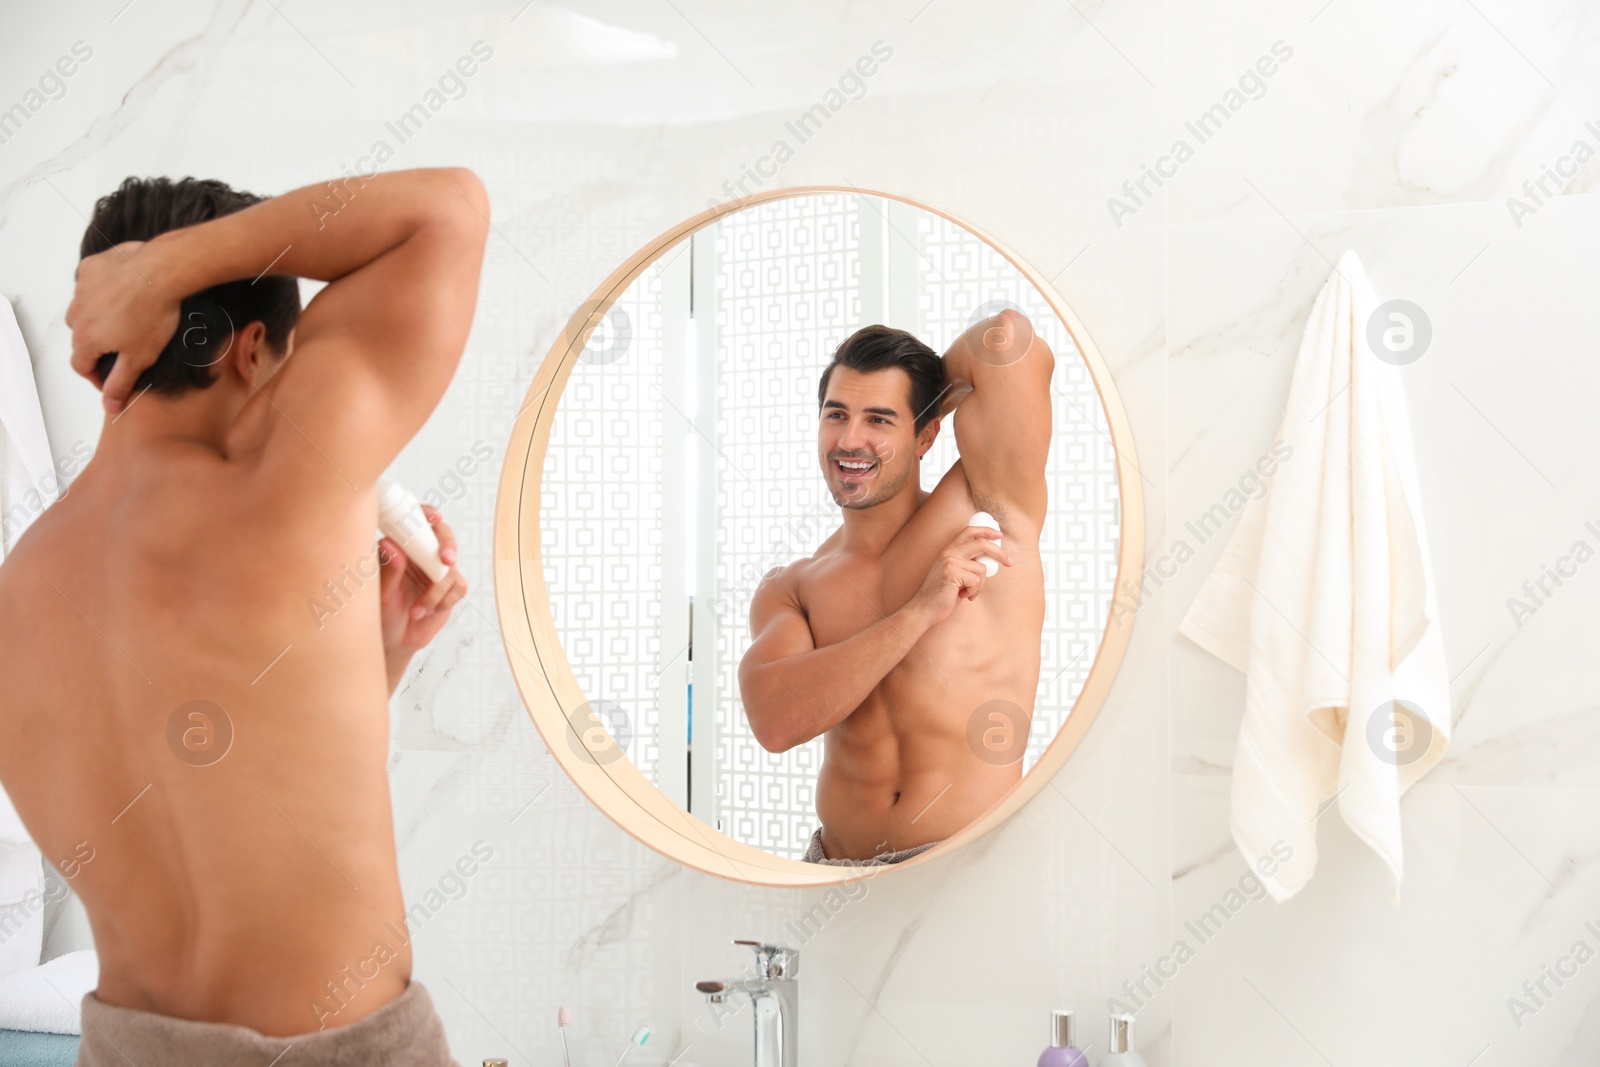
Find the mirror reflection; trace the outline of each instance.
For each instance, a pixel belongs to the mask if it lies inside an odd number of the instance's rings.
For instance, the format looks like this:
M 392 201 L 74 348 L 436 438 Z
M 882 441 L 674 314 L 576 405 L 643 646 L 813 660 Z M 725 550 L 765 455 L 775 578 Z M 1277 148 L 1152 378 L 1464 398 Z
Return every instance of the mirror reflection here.
M 625 758 L 684 810 L 737 840 L 790 859 L 843 864 L 898 862 L 943 842 L 1013 789 L 1065 723 L 1094 659 L 1114 593 L 1119 515 L 1114 452 L 1094 380 L 1051 304 L 998 249 L 938 214 L 879 196 L 817 192 L 766 202 L 729 213 L 669 249 L 603 310 L 561 396 L 544 469 L 541 534 L 551 616 L 587 702 L 569 711 L 586 757 L 602 762 Z

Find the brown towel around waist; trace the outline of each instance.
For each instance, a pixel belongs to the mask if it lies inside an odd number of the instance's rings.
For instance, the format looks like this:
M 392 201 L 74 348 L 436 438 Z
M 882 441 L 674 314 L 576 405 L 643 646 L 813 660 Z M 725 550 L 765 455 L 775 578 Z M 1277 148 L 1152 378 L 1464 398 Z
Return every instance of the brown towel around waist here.
M 814 832 L 802 861 L 821 864 L 847 866 L 875 866 L 899 863 L 918 855 L 942 843 L 942 840 L 922 844 L 905 849 L 885 852 L 866 859 L 827 858 L 822 843 L 822 828 L 818 827 Z
M 300 1067 L 459 1067 L 450 1056 L 443 1025 L 424 986 L 413 979 L 401 996 L 353 1023 L 286 1037 L 271 1037 L 241 1025 L 186 1020 L 100 1002 L 91 990 L 82 1000 L 82 1037 L 74 1067 Z

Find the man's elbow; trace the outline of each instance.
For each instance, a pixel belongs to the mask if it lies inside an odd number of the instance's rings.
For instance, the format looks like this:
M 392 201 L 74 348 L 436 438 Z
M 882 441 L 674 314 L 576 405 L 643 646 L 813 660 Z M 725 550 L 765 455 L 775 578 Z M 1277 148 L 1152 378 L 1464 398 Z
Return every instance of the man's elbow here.
M 785 736 L 781 721 L 767 710 L 755 705 L 747 698 L 744 703 L 746 715 L 746 720 L 755 739 L 762 748 L 771 753 L 780 754 L 795 746 L 795 742 Z
M 1039 333 L 1031 319 L 1025 314 L 1014 308 L 1003 308 L 998 314 L 1008 327 L 1006 334 L 996 345 L 996 355 L 1009 356 L 1011 362 L 1025 357 L 1036 362 L 1041 368 L 1054 370 L 1054 355 L 1049 345 Z
M 438 202 L 444 214 L 463 223 L 472 228 L 486 231 L 489 225 L 490 209 L 489 197 L 484 183 L 472 169 L 462 166 L 438 167 L 436 173 L 442 185 Z
M 781 754 L 801 743 L 802 739 L 793 737 L 786 728 L 783 717 L 774 713 L 775 709 L 764 706 L 765 702 L 757 698 L 752 698 L 747 692 L 743 699 L 746 720 L 753 736 L 763 749 L 774 754 Z
M 778 739 L 776 735 L 769 732 L 765 733 L 757 732 L 753 730 L 757 741 L 764 750 L 772 754 L 782 754 L 794 747 L 794 743 Z

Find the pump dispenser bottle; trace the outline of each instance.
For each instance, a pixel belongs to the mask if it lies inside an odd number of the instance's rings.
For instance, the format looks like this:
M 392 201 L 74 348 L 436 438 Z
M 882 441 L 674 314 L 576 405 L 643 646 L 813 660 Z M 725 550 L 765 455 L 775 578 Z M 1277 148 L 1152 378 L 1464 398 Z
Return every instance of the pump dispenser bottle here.
M 1138 1053 L 1131 1050 L 1131 1028 L 1135 1017 L 1127 1014 L 1110 1016 L 1110 1037 L 1109 1050 L 1106 1056 L 1102 1058 L 1100 1067 L 1146 1067 L 1146 1062 Z
M 1052 1011 L 1051 1026 L 1051 1044 L 1041 1054 L 1037 1062 L 1037 1067 L 1089 1067 L 1086 1057 L 1074 1044 L 1074 1016 L 1071 1010 Z

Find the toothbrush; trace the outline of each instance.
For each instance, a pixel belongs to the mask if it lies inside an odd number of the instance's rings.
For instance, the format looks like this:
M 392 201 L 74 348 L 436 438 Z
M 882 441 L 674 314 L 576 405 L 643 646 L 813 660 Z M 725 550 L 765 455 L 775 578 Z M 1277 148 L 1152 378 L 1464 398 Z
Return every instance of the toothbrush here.
M 571 1067 L 570 1054 L 567 1044 L 565 1029 L 572 1023 L 572 1011 L 568 1008 L 563 1006 L 558 1009 L 558 1027 L 560 1031 L 563 1047 L 563 1056 L 565 1067 Z
M 617 1061 L 617 1067 L 620 1067 L 633 1047 L 645 1044 L 651 1034 L 650 1029 L 646 1026 L 641 1026 L 632 1036 L 629 1043 Z

